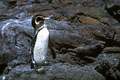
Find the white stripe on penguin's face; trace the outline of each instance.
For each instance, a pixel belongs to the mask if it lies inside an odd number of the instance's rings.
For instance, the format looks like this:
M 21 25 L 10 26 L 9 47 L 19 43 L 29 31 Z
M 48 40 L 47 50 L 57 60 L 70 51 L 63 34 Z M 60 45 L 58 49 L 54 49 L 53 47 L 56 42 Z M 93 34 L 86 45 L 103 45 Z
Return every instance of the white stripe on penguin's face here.
M 35 24 L 38 25 L 43 21 L 45 21 L 40 17 L 42 16 L 37 16 L 35 19 Z

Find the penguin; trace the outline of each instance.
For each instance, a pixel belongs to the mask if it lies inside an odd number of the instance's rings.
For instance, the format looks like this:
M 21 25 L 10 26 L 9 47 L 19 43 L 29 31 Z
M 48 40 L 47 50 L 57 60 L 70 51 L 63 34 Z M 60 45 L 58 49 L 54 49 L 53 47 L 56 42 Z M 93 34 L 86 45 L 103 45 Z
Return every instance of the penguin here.
M 50 36 L 49 31 L 46 24 L 44 24 L 44 21 L 50 19 L 51 15 L 50 17 L 46 17 L 41 15 L 36 15 L 32 18 L 32 22 L 31 22 L 34 29 L 34 34 L 32 43 L 31 56 L 31 70 L 33 68 L 37 68 L 37 66 L 42 66 L 47 64 L 46 59 L 47 54 L 48 50 L 49 47 L 50 49 L 54 60 L 56 57 L 56 56 L 55 52 L 53 48 L 53 45 L 50 39 Z

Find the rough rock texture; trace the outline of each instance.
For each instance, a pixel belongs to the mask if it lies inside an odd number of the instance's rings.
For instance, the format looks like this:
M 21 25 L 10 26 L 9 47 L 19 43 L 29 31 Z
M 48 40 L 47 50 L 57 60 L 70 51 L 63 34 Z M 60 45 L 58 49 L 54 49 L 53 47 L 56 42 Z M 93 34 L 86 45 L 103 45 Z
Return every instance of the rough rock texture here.
M 7 20 L 0 23 L 2 24 L 0 28 L 1 34 L 1 40 L 0 44 L 1 46 L 0 50 L 1 48 L 1 53 L 0 55 L 4 55 L 2 56 L 0 56 L 0 63 L 4 62 L 6 63 L 11 61 L 15 59 L 19 59 L 18 60 L 23 62 L 27 62 L 29 61 L 29 56 L 30 52 L 29 54 L 31 44 L 31 40 L 33 32 L 33 28 L 29 26 L 32 26 L 29 23 L 25 22 L 29 20 L 22 21 L 16 20 L 9 19 L 11 20 Z M 28 58 L 24 58 L 24 57 L 28 57 Z
M 120 24 L 120 12 L 119 14 L 120 8 L 120 0 L 1 0 L 0 3 L 0 79 L 3 80 L 120 80 Z M 49 50 L 48 54 L 48 61 L 50 61 L 50 65 L 44 67 L 46 73 L 39 73 L 35 70 L 30 68 L 29 62 L 30 60 L 30 53 L 31 43 L 34 31 L 34 30 L 31 24 L 31 18 L 36 14 L 41 14 L 47 16 L 53 15 L 53 19 L 45 21 L 45 23 L 48 27 L 50 32 L 50 38 L 53 43 L 54 49 L 57 55 L 57 59 L 53 60 L 51 55 Z
M 48 73 L 39 73 L 35 70 L 30 69 L 29 65 L 20 65 L 11 70 L 8 75 L 4 75 L 6 79 L 11 80 L 89 80 L 87 79 L 92 80 L 105 80 L 105 78 L 94 70 L 92 67 L 87 67 L 89 66 L 83 67 L 78 67 L 73 65 L 60 63 L 56 63 L 58 64 L 54 64 L 49 66 L 45 66 L 45 68 L 47 72 Z M 2 76 L 1 79 L 3 78 Z

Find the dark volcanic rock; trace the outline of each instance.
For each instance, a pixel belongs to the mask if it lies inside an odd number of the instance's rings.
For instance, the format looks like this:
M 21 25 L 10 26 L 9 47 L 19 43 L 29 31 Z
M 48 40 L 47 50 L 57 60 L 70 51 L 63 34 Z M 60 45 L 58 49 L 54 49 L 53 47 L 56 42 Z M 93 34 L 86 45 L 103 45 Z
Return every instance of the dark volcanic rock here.
M 33 70 L 30 69 L 29 65 L 20 65 L 11 70 L 8 75 L 4 75 L 5 78 L 9 80 L 89 80 L 87 79 L 92 80 L 105 80 L 103 76 L 96 72 L 93 68 L 88 66 L 83 67 L 79 67 L 72 65 L 68 64 L 56 63 L 58 64 L 54 64 L 49 66 L 45 66 L 44 68 L 46 71 L 46 73 L 37 73 L 37 71 Z M 4 77 L 0 77 L 1 79 Z
M 120 78 L 119 66 L 118 68 L 119 64 L 119 53 L 104 53 L 102 54 L 101 54 L 97 57 L 95 62 L 95 66 L 94 66 L 96 71 L 103 75 L 106 79 L 107 80 L 119 80 Z
M 101 62 L 100 65 L 95 68 L 99 73 L 106 77 L 106 80 L 119 80 L 120 78 L 120 72 L 115 65 L 114 67 L 113 65 L 106 61 L 103 62 Z
M 0 53 L 1 51 L 0 56 L 0 63 L 4 63 L 9 62 L 15 59 L 17 59 L 24 62 L 28 62 L 29 60 L 29 53 L 31 44 L 31 40 L 33 33 L 33 28 L 32 28 L 30 23 L 29 23 L 28 19 L 27 19 L 23 21 L 18 20 L 14 20 L 10 19 L 12 20 L 8 20 L 6 21 L 0 22 L 1 26 L 0 25 L 1 36 L 1 40 L 0 44 L 1 46 Z
M 64 48 L 75 48 L 79 46 L 85 45 L 88 44 L 86 45 L 92 44 L 96 44 L 100 42 L 98 42 L 91 37 L 91 32 L 100 29 L 95 26 L 91 26 L 82 24 L 71 24 L 63 21 L 59 21 L 49 20 L 50 21 L 46 21 L 46 23 L 48 26 L 48 27 L 50 30 L 51 38 L 53 42 L 54 40 L 54 42 L 57 46 L 55 47 L 59 49 Z M 59 45 L 60 44 L 62 45 Z
M 120 53 L 120 47 L 107 47 L 102 51 L 105 53 Z
M 94 80 L 104 80 L 109 78 L 114 79 L 119 79 L 119 74 L 118 74 L 120 69 L 118 64 L 120 57 L 119 51 L 120 45 L 120 34 L 119 13 L 119 0 L 1 0 L 0 3 L 0 59 L 0 78 L 4 80 L 4 78 L 11 80 L 67 80 L 89 80 L 87 79 Z M 34 70 L 31 70 L 29 65 L 31 42 L 33 34 L 33 29 L 31 25 L 31 16 L 34 16 L 35 14 L 39 14 L 47 16 L 53 15 L 53 20 L 49 20 L 44 23 L 47 24 L 50 31 L 50 38 L 53 43 L 54 49 L 57 55 L 57 59 L 53 60 L 49 53 L 47 58 L 51 65 L 43 67 L 46 69 L 46 73 L 42 74 L 38 73 Z M 110 15 L 115 12 L 118 15 Z M 95 67 L 98 72 L 94 71 Z M 104 74 L 99 71 L 103 70 Z M 109 70 L 106 70 L 106 66 L 107 68 Z M 115 9 L 112 8 L 115 7 Z

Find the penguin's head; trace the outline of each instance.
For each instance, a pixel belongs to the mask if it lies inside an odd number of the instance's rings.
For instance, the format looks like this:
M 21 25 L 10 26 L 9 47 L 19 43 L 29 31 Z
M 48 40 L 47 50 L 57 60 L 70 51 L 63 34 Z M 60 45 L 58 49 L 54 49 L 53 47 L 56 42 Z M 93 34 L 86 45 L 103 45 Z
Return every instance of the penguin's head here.
M 47 20 L 51 18 L 49 17 L 51 16 L 47 17 L 40 15 L 35 15 L 32 19 L 32 26 L 36 29 L 37 29 L 43 25 L 44 24 L 44 20 Z

